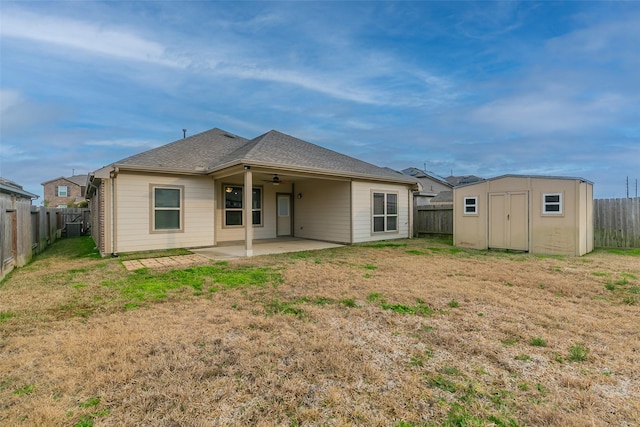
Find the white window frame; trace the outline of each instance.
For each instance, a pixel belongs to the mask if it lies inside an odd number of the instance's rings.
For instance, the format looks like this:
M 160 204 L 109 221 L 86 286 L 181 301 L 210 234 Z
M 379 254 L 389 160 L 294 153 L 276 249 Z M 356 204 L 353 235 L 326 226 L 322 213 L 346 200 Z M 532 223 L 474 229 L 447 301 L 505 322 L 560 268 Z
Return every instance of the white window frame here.
M 371 230 L 372 234 L 391 233 L 399 233 L 399 192 L 373 190 L 371 193 Z M 376 195 L 383 195 L 383 213 L 375 213 L 375 199 Z M 391 195 L 395 196 L 395 213 L 390 213 L 388 209 L 389 197 Z M 375 218 L 383 218 L 384 230 L 375 230 Z M 395 229 L 389 229 L 389 218 L 395 218 Z
M 175 233 L 184 232 L 184 186 L 174 186 L 168 185 L 150 184 L 150 233 Z M 160 207 L 156 206 L 156 189 L 171 190 L 175 190 L 179 191 L 179 207 Z M 178 228 L 156 228 L 156 211 L 177 211 L 179 215 L 178 222 Z
M 563 215 L 563 194 L 560 192 L 556 192 L 552 193 L 542 193 L 542 215 Z M 558 201 L 547 201 L 548 196 L 554 197 L 558 196 Z M 557 206 L 559 210 L 549 210 L 547 209 L 552 206 Z
M 56 187 L 57 197 L 69 197 L 69 191 L 68 186 L 58 186 Z M 64 188 L 64 192 L 60 190 Z
M 463 199 L 463 214 L 466 215 L 478 215 L 478 196 L 465 196 Z M 468 211 L 467 208 L 473 208 L 472 211 Z M 467 201 L 473 201 L 473 203 L 468 204 Z
M 222 193 L 223 219 L 223 228 L 236 228 L 243 227 L 244 215 L 244 207 L 242 206 L 244 203 L 244 194 L 242 194 L 240 202 L 241 203 L 241 207 L 228 208 L 226 199 L 227 189 L 240 189 L 240 191 L 244 192 L 244 186 L 236 184 L 222 184 Z M 264 223 L 263 207 L 264 205 L 264 191 L 262 186 L 254 186 L 252 189 L 252 227 L 262 227 Z M 231 212 L 234 211 L 241 212 L 240 224 L 227 225 L 227 212 Z M 253 207 L 253 192 L 257 190 L 260 192 L 259 205 L 257 208 Z M 253 217 L 255 212 L 258 212 L 260 216 L 260 223 L 253 223 Z

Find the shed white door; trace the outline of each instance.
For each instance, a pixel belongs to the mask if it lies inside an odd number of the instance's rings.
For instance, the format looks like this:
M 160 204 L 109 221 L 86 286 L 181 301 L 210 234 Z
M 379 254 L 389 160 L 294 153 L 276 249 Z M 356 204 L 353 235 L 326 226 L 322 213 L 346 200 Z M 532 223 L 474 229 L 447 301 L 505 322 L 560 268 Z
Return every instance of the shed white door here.
M 291 236 L 291 194 L 277 194 L 277 237 L 286 236 Z
M 507 192 L 503 193 L 489 193 L 489 247 L 499 249 L 522 250 L 526 252 L 529 248 L 528 192 Z

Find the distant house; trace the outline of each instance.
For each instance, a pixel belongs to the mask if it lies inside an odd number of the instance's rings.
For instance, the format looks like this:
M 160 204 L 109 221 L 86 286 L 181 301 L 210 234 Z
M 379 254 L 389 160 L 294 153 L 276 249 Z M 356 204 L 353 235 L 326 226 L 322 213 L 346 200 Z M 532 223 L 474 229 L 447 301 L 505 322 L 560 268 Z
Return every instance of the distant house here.
M 25 191 L 22 186 L 0 177 L 0 280 L 15 267 L 19 267 L 27 263 L 31 257 L 32 251 L 31 212 L 32 200 L 39 196 Z
M 580 256 L 592 251 L 594 244 L 593 199 L 593 183 L 582 178 L 515 175 L 505 175 L 455 187 L 453 191 L 454 211 L 454 245 L 463 247 L 481 249 L 489 248 L 524 251 L 536 254 L 551 254 Z
M 102 254 L 174 248 L 188 248 L 213 246 L 227 242 L 244 242 L 247 255 L 252 255 L 253 239 L 270 239 L 288 236 L 347 244 L 379 240 L 410 237 L 412 233 L 413 192 L 418 187 L 414 178 L 386 168 L 376 166 L 276 131 L 271 131 L 251 140 L 243 138 L 220 129 L 213 129 L 124 159 L 97 170 L 89 175 L 87 192 L 92 214 L 92 235 Z
M 76 175 L 69 177 L 60 177 L 45 182 L 41 184 L 44 188 L 44 202 L 46 206 L 63 208 L 77 205 L 85 201 L 87 174 L 83 175 Z
M 415 178 L 418 182 L 419 187 L 417 191 L 414 192 L 414 201 L 417 206 L 422 206 L 430 204 L 434 197 L 436 197 L 440 192 L 447 191 L 451 191 L 453 187 L 447 180 L 432 173 L 428 172 L 413 167 L 402 169 L 402 173 Z

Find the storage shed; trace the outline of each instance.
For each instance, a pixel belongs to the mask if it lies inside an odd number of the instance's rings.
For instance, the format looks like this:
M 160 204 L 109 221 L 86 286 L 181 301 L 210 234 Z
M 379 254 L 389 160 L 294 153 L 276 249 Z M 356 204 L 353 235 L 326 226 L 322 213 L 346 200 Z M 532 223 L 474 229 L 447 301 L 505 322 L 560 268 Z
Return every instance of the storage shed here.
M 461 247 L 480 249 L 499 249 L 525 251 L 536 254 L 551 254 L 580 256 L 592 251 L 594 239 L 593 216 L 593 183 L 582 178 L 566 177 L 504 175 L 454 188 L 454 245 Z

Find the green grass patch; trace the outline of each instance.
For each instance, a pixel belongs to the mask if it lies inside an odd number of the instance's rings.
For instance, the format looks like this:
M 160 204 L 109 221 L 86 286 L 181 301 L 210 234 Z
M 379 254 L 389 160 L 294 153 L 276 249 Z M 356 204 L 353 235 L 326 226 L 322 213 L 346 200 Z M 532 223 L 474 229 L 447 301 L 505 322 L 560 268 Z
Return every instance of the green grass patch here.
M 330 298 L 324 297 L 318 297 L 313 300 L 313 304 L 322 306 L 327 305 L 333 304 L 334 302 L 335 301 Z
M 508 347 L 517 344 L 520 340 L 520 338 L 518 337 L 508 337 L 500 341 L 502 342 L 503 346 Z
M 231 289 L 240 287 L 263 286 L 269 283 L 276 285 L 283 280 L 281 274 L 272 268 L 241 267 L 233 268 L 225 264 L 211 265 L 194 267 L 182 270 L 173 270 L 169 272 L 156 272 L 145 268 L 132 272 L 125 280 L 118 282 L 104 282 L 103 285 L 117 288 L 129 300 L 135 302 L 152 301 L 166 299 L 171 291 L 188 286 L 198 293 L 206 287 L 210 293 L 223 289 Z
M 529 343 L 531 346 L 542 347 L 546 347 L 547 345 L 546 341 L 543 338 L 539 337 L 534 337 L 530 339 Z
M 611 282 L 609 282 L 605 285 L 605 289 L 610 291 L 614 291 L 616 288 L 615 284 Z
M 515 360 L 523 361 L 527 361 L 531 360 L 531 357 L 529 355 L 525 354 L 519 354 L 514 357 Z
M 460 370 L 454 367 L 446 366 L 445 366 L 440 369 L 440 370 L 443 374 L 456 376 L 461 374 Z
M 621 273 L 620 275 L 621 277 L 626 279 L 637 280 L 638 278 L 638 276 L 632 273 Z
M 56 257 L 76 259 L 79 258 L 92 258 L 99 259 L 101 256 L 93 240 L 90 236 L 81 236 L 83 237 L 58 239 L 45 251 L 35 256 L 32 261 L 47 259 Z
M 365 269 L 370 270 L 376 270 L 378 267 L 376 265 L 370 264 L 366 264 L 362 267 Z
M 87 408 L 95 406 L 99 404 L 101 399 L 98 397 L 94 397 L 84 402 L 80 402 L 79 405 L 80 408 Z
M 451 308 L 457 308 L 459 307 L 459 303 L 454 299 L 453 299 L 446 304 Z
M 599 252 L 603 252 L 618 255 L 623 255 L 627 256 L 640 257 L 640 248 L 598 248 L 597 251 Z
M 352 308 L 356 308 L 357 306 L 355 299 L 351 298 L 347 298 L 349 299 L 344 299 L 339 302 L 346 307 Z
M 620 279 L 613 283 L 619 286 L 625 286 L 630 283 L 627 277 L 623 277 Z
M 456 254 L 464 251 L 462 250 L 464 249 L 453 247 L 443 248 L 441 247 L 430 247 L 429 250 L 436 253 L 443 253 Z
M 416 305 L 394 304 L 383 302 L 380 305 L 382 309 L 386 310 L 390 310 L 396 313 L 403 314 L 416 315 L 424 317 L 428 317 L 434 314 L 435 311 L 421 301 L 419 299 Z
M 452 381 L 446 378 L 439 374 L 427 379 L 427 383 L 431 386 L 448 392 L 454 394 L 458 388 L 456 384 Z
M 379 243 L 365 244 L 361 246 L 363 247 L 370 248 L 374 248 L 378 249 L 385 248 L 406 247 L 408 245 L 405 243 L 383 242 L 377 242 Z
M 566 361 L 573 362 L 579 362 L 586 361 L 588 357 L 590 350 L 586 347 L 580 344 L 575 344 L 569 348 L 569 354 Z
M 410 250 L 406 250 L 405 252 L 409 254 L 416 255 L 425 255 L 429 253 L 421 250 L 416 249 L 412 249 Z
M 0 311 L 0 323 L 1 323 L 9 319 L 16 317 L 16 315 L 14 312 L 8 311 Z
M 32 384 L 27 384 L 15 390 L 14 391 L 13 393 L 17 395 L 27 395 L 33 393 L 35 390 L 35 386 Z
M 377 292 L 374 292 L 367 295 L 366 300 L 371 303 L 381 300 L 382 296 L 382 294 Z
M 306 317 L 307 313 L 296 305 L 299 303 L 297 301 L 291 302 L 285 302 L 277 300 L 271 300 L 271 301 L 264 305 L 265 312 L 268 316 L 279 315 L 291 315 L 295 317 L 302 318 Z

